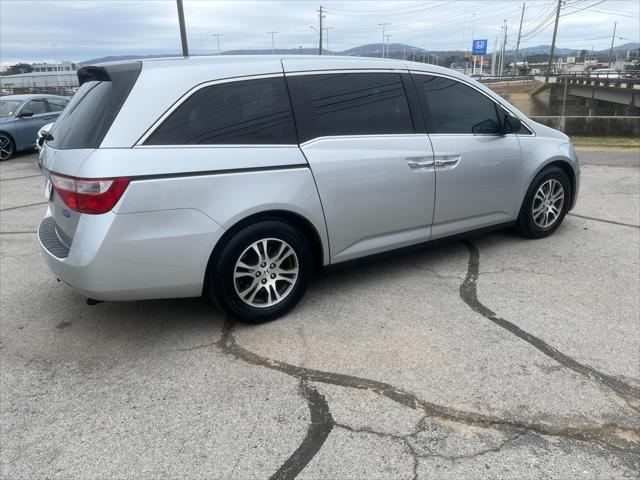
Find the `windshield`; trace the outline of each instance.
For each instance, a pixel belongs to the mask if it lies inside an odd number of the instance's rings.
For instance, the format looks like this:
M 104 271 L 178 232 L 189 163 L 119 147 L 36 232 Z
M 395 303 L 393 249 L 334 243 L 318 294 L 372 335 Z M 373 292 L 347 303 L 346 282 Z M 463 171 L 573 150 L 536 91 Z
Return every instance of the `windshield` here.
M 0 118 L 13 116 L 19 105 L 23 102 L 15 100 L 12 101 L 8 100 L 0 101 Z

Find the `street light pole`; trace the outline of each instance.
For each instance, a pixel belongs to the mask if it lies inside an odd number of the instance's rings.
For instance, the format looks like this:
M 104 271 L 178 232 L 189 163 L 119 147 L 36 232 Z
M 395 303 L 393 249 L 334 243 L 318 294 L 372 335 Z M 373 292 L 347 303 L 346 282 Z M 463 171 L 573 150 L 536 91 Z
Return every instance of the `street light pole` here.
M 60 86 L 60 77 L 56 52 L 56 48 L 57 44 L 50 44 L 51 48 L 52 47 L 54 59 L 54 63 L 56 71 L 57 77 L 57 82 L 58 92 L 59 94 Z
M 180 33 L 181 37 L 182 53 L 184 57 L 188 57 L 189 55 L 188 45 L 186 31 L 184 15 L 183 6 L 183 0 L 176 0 L 177 2 L 178 17 L 179 23 Z
M 383 23 L 378 24 L 378 26 L 382 26 L 382 58 L 385 58 L 385 42 L 386 26 L 388 26 L 390 24 L 387 22 Z
M 330 54 L 329 33 L 329 30 L 335 29 L 332 27 L 325 27 L 326 33 L 326 49 L 328 54 Z
M 274 35 L 280 32 L 272 31 L 270 32 L 266 32 L 271 35 L 272 41 L 272 54 L 276 55 L 275 54 L 275 39 Z
M 213 34 L 210 36 L 218 38 L 217 39 L 217 55 L 219 55 L 221 54 L 220 45 L 220 37 L 224 35 L 218 34 Z

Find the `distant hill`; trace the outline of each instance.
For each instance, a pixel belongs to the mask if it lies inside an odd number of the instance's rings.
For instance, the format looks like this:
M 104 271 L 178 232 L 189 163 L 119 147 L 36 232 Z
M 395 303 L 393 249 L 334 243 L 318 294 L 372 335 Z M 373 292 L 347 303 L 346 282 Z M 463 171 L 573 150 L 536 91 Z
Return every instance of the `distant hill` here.
M 392 43 L 388 45 L 389 57 L 398 59 L 405 57 L 409 59 L 413 55 L 420 56 L 429 54 L 437 56 L 442 63 L 447 58 L 464 56 L 464 52 L 460 50 L 428 50 L 403 43 Z M 382 57 L 382 43 L 372 43 L 340 51 L 325 51 L 329 54 L 351 56 Z M 82 61 L 78 65 L 85 65 L 117 61 L 136 59 L 171 57 L 182 56 L 177 53 L 167 53 L 169 54 L 108 56 Z M 265 55 L 272 54 L 272 49 L 239 49 L 221 52 L 221 55 Z M 293 48 L 291 49 L 276 49 L 275 54 L 280 55 L 314 55 L 318 53 L 318 48 Z M 549 54 L 550 45 L 539 45 L 532 47 L 520 48 L 520 55 L 532 56 Z M 629 50 L 634 50 L 640 48 L 640 42 L 630 42 L 614 46 L 614 52 L 624 53 Z M 561 56 L 576 55 L 580 49 L 556 48 L 554 54 Z M 608 54 L 609 48 L 594 52 L 600 54 Z M 206 55 L 215 55 L 214 51 Z M 514 52 L 508 51 L 511 56 Z M 192 56 L 201 56 L 199 53 Z
M 521 48 L 520 52 L 527 55 L 546 54 L 548 55 L 550 51 L 550 45 L 541 45 L 533 47 Z M 635 50 L 640 48 L 640 43 L 636 42 L 630 42 L 620 45 L 614 45 L 614 52 L 625 53 L 629 50 Z M 577 53 L 582 49 L 556 48 L 555 51 L 555 55 L 565 56 L 566 55 L 572 55 Z M 608 53 L 610 49 L 609 48 L 596 51 L 594 52 L 600 54 Z

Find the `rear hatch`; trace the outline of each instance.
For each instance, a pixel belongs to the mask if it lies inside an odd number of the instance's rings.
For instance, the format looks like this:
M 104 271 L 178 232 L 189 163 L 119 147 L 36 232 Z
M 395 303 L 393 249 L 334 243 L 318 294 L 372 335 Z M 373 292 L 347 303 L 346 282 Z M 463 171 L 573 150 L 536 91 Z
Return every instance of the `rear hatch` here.
M 55 184 L 73 185 L 75 175 L 81 165 L 100 145 L 134 85 L 141 71 L 142 63 L 138 61 L 83 67 L 78 70 L 79 88 L 50 131 L 51 136 L 45 143 L 40 158 L 40 163 L 45 180 L 45 193 L 54 219 L 57 236 L 66 246 L 70 248 L 81 215 L 88 214 L 77 211 L 64 200 L 60 190 L 56 191 Z M 61 182 L 60 178 L 69 179 L 69 182 Z

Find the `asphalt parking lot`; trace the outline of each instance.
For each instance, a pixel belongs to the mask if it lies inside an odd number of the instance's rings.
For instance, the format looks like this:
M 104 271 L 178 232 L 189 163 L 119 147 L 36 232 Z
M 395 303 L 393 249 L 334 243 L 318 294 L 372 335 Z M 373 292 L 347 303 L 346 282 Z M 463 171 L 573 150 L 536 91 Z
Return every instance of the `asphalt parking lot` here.
M 33 153 L 0 164 L 1 311 L 0 326 L 0 458 L 2 479 L 103 479 L 107 478 L 284 479 L 635 478 L 640 468 L 640 163 L 638 150 L 579 150 L 583 166 L 582 187 L 578 205 L 554 236 L 540 241 L 525 240 L 506 230 L 325 274 L 316 279 L 300 306 L 284 318 L 262 326 L 235 325 L 204 299 L 87 304 L 84 298 L 57 282 L 42 260 L 34 230 L 44 211 L 43 185 Z

